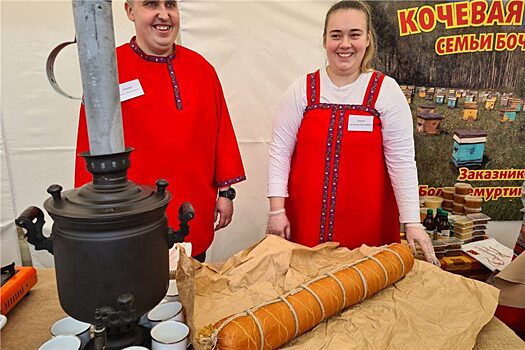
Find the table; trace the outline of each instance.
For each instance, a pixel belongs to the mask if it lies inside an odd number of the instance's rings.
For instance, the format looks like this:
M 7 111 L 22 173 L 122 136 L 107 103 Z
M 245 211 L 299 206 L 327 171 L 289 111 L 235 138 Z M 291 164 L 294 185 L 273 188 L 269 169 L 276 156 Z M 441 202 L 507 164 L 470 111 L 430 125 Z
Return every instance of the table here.
M 56 283 L 54 269 L 38 269 L 38 282 L 26 297 L 17 304 L 7 315 L 8 322 L 1 332 L 0 344 L 2 350 L 27 350 L 36 349 L 51 337 L 49 330 L 53 323 L 66 315 L 60 306 L 56 289 Z M 501 350 L 510 349 L 514 350 L 525 349 L 525 343 L 508 327 L 495 317 L 482 329 L 477 338 L 475 350 L 489 350 L 496 349 Z

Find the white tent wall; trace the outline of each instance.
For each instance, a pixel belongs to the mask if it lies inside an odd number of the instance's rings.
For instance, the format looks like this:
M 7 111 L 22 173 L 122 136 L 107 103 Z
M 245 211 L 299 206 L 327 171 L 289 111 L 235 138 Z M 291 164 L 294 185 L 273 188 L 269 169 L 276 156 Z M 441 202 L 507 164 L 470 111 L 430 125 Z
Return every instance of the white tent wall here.
M 219 261 L 261 239 L 264 235 L 268 208 L 266 193 L 267 152 L 271 136 L 271 126 L 274 113 L 285 90 L 299 75 L 312 71 L 325 63 L 321 39 L 324 15 L 333 1 L 222 1 L 180 0 L 181 24 L 180 43 L 200 53 L 214 65 L 221 80 L 241 150 L 248 180 L 234 187 L 238 190 L 233 223 L 227 228 L 217 232 L 212 246 L 208 252 L 208 260 Z M 1 0 L 1 56 L 3 152 L 2 159 L 2 210 L 1 215 L 2 265 L 19 259 L 16 230 L 13 224 L 14 218 L 30 205 L 42 206 L 43 201 L 50 196 L 45 191 L 50 184 L 57 183 L 68 189 L 73 186 L 73 170 L 79 101 L 64 98 L 52 90 L 45 73 L 45 60 L 50 52 L 57 44 L 74 39 L 74 30 L 71 1 L 10 1 Z M 57 81 L 69 93 L 76 96 L 82 95 L 76 46 L 68 46 L 58 57 L 55 65 Z M 126 17 L 123 8 L 124 0 L 113 2 L 116 44 L 128 42 L 133 33 L 133 27 Z M 52 256 L 45 252 L 31 250 L 35 266 L 52 266 Z M 508 246 L 519 230 L 519 222 L 514 222 L 506 226 L 509 233 Z M 51 231 L 51 219 L 46 216 L 46 234 Z M 177 191 L 177 184 L 171 184 L 170 191 Z
M 49 196 L 45 190 L 53 183 L 61 184 L 66 190 L 72 188 L 73 184 L 75 145 L 79 106 L 79 101 L 65 98 L 54 91 L 47 80 L 45 69 L 46 59 L 53 48 L 63 42 L 72 40 L 75 35 L 71 1 L 49 1 L 41 0 L 19 1 L 1 0 L 1 42 L 2 134 L 5 138 L 2 151 L 2 184 L 1 237 L 2 241 L 1 260 L 2 266 L 11 262 L 21 263 L 14 220 L 26 207 L 33 205 L 40 207 Z M 76 45 L 71 45 L 62 51 L 56 60 L 55 71 L 57 80 L 63 89 L 75 96 L 81 96 L 80 72 Z M 120 29 L 116 32 L 116 41 L 120 43 L 128 41 L 133 32 L 133 27 L 125 16 L 123 1 L 113 3 L 115 27 Z M 53 266 L 53 257 L 46 251 L 36 251 L 30 246 L 34 266 Z M 51 231 L 52 220 L 46 215 L 45 235 Z

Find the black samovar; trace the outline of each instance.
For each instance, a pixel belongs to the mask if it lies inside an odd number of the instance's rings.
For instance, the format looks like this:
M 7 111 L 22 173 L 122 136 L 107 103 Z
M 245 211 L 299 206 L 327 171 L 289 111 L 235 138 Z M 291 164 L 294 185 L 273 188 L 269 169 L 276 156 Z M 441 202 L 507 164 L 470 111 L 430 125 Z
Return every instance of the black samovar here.
M 167 292 L 169 277 L 169 265 L 168 250 L 177 242 L 182 242 L 189 231 L 188 223 L 194 216 L 193 207 L 187 202 L 179 208 L 180 229 L 175 232 L 168 227 L 165 211 L 172 195 L 166 190 L 168 183 L 164 180 L 158 180 L 155 187 L 138 185 L 127 179 L 126 174 L 129 164 L 129 149 L 123 153 L 104 156 L 91 156 L 83 154 L 89 171 L 93 174 L 93 181 L 79 188 L 62 192 L 62 186 L 52 184 L 47 190 L 51 197 L 44 202 L 44 207 L 54 221 L 50 238 L 43 236 L 44 213 L 38 207 L 28 207 L 16 221 L 17 225 L 26 229 L 28 241 L 38 250 L 45 249 L 54 255 L 58 291 L 60 303 L 66 313 L 76 319 L 93 324 L 106 332 L 108 349 L 119 349 L 125 346 L 148 344 L 147 330 L 137 327 L 141 316 L 160 302 Z
M 47 190 L 51 197 L 45 201 L 44 207 L 54 221 L 52 232 L 49 238 L 43 236 L 44 213 L 36 207 L 27 208 L 16 221 L 17 225 L 26 229 L 28 241 L 38 249 L 45 249 L 54 255 L 58 291 L 60 303 L 65 312 L 74 318 L 94 325 L 94 337 L 88 345 L 88 349 L 119 349 L 132 345 L 149 345 L 149 332 L 138 325 L 142 315 L 159 303 L 167 292 L 169 279 L 169 263 L 168 250 L 177 242 L 182 242 L 189 231 L 188 222 L 195 216 L 191 204 L 185 202 L 179 209 L 180 228 L 176 231 L 169 229 L 165 211 L 172 195 L 166 190 L 168 183 L 163 179 L 156 181 L 156 188 L 136 184 L 126 178 L 132 149 L 124 147 L 116 65 L 111 0 L 73 0 L 73 6 L 90 147 L 90 151 L 83 153 L 87 169 L 93 176 L 93 181 L 79 188 L 65 191 L 58 185 L 51 185 Z

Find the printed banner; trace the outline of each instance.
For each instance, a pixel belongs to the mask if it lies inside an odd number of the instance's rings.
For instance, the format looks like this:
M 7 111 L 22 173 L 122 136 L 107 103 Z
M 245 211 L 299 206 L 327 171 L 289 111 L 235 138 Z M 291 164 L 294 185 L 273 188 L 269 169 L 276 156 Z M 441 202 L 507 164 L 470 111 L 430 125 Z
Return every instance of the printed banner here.
M 475 0 L 471 1 L 445 1 L 441 3 L 429 1 L 368 2 L 372 8 L 378 37 L 378 69 L 394 77 L 401 85 L 413 112 L 417 162 L 422 203 L 425 196 L 441 196 L 458 182 L 463 182 L 471 185 L 470 195 L 483 197 L 482 211 L 494 220 L 522 220 L 521 186 L 525 178 L 525 113 L 523 109 L 523 97 L 525 93 L 525 30 L 524 24 L 525 4 L 524 0 Z M 443 206 L 454 213 L 473 212 L 476 208 L 466 208 L 463 198 L 445 199 Z

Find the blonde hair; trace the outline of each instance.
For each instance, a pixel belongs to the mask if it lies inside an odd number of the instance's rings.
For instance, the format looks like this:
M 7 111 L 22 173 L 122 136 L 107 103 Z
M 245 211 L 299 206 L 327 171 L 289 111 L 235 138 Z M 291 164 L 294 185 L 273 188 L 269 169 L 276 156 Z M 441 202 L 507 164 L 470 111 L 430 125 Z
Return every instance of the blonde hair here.
M 327 27 L 328 21 L 331 15 L 337 11 L 353 9 L 363 12 L 365 14 L 367 26 L 367 30 L 370 41 L 369 45 L 366 49 L 361 65 L 361 72 L 366 72 L 374 70 L 372 62 L 375 58 L 376 48 L 376 35 L 372 24 L 371 11 L 369 6 L 364 2 L 357 0 L 343 0 L 334 4 L 328 11 L 325 18 L 323 34 L 323 44 L 326 43 Z

